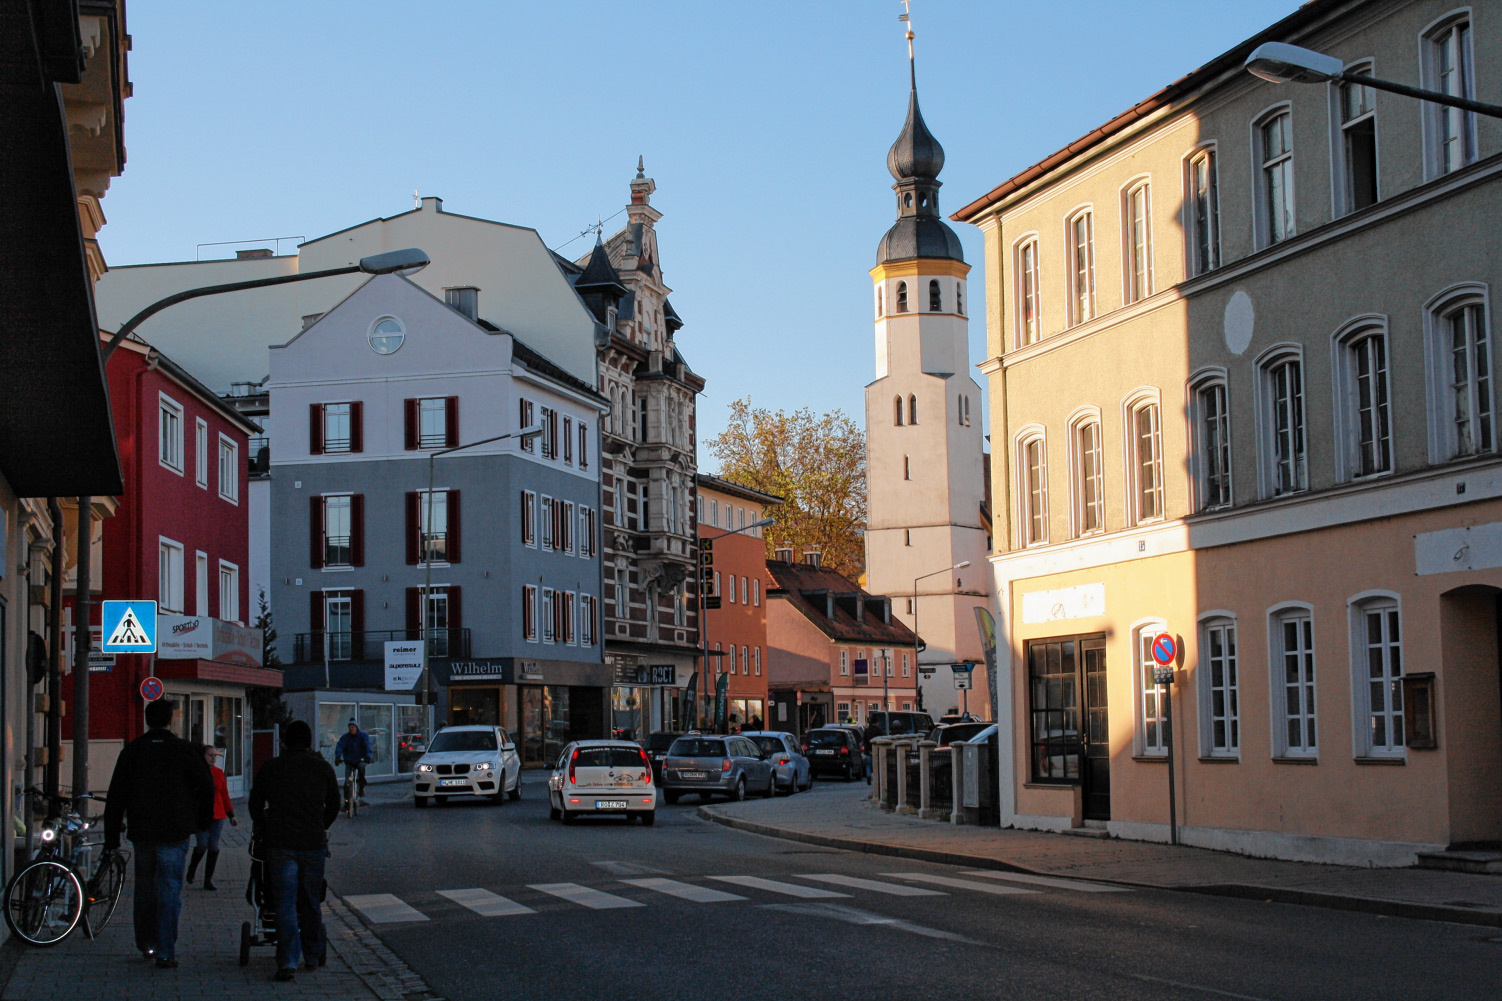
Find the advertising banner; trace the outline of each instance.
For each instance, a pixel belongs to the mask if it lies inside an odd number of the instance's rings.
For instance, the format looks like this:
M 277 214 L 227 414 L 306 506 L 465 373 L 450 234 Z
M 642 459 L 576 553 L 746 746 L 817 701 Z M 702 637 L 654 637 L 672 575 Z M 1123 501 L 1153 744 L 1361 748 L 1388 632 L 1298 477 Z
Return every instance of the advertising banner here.
M 411 691 L 421 676 L 423 664 L 423 648 L 422 640 L 416 641 L 389 641 L 384 644 L 385 690 L 392 691 Z
M 159 659 L 201 659 L 244 666 L 260 667 L 262 647 L 260 630 L 205 616 L 189 616 L 158 614 L 157 619 L 157 655 Z

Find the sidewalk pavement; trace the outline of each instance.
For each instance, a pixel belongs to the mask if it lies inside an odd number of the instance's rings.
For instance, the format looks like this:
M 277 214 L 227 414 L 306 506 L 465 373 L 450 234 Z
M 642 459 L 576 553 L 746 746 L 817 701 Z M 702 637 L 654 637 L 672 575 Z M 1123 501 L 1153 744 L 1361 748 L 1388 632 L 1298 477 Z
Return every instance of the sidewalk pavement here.
M 311 973 L 300 967 L 293 983 L 269 983 L 276 966 L 274 946 L 252 947 L 250 965 L 238 966 L 241 922 L 255 918 L 244 896 L 250 869 L 248 819 L 239 828 L 225 828 L 214 893 L 201 890 L 201 881 L 185 887 L 177 950 L 179 969 L 158 970 L 135 949 L 132 918 L 133 872 L 129 871 L 118 909 L 98 940 L 90 942 L 78 928 L 59 946 L 36 949 L 10 937 L 0 949 L 0 997 L 7 1001 L 48 1001 L 57 997 L 76 1001 L 186 1001 L 256 999 L 427 1001 L 436 998 L 419 977 L 377 939 L 332 891 L 338 877 L 338 845 L 336 840 L 324 917 L 329 943 L 327 966 Z
M 699 807 L 701 817 L 754 833 L 813 844 L 955 865 L 1095 880 L 1127 885 L 1320 906 L 1385 915 L 1502 927 L 1502 876 L 1415 869 L 1365 868 L 1272 860 L 1198 848 L 987 827 L 961 826 L 889 813 L 870 804 L 868 785 L 820 782 L 809 795 Z

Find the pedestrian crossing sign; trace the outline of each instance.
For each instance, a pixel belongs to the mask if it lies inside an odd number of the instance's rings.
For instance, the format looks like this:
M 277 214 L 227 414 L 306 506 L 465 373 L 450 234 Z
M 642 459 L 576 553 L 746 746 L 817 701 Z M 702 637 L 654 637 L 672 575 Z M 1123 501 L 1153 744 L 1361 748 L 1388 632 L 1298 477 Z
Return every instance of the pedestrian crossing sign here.
M 155 653 L 157 646 L 157 602 L 144 600 L 107 600 L 102 602 L 102 629 L 103 641 L 100 648 L 102 653 Z

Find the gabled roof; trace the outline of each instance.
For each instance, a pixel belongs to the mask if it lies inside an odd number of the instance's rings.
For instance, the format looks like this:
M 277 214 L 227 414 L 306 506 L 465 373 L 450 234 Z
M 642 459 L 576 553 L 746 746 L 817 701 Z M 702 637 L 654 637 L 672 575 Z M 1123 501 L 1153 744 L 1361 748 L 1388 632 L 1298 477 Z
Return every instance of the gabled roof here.
M 832 619 L 827 613 L 826 593 L 842 596 L 859 595 L 862 601 L 880 601 L 852 581 L 831 569 L 769 559 L 766 564 L 768 574 L 777 586 L 767 595 L 784 598 L 818 629 L 831 639 L 839 642 L 866 643 L 875 646 L 914 646 L 916 638 L 912 630 L 894 618 L 891 623 L 883 622 L 879 613 L 867 612 L 862 623 L 836 600 Z

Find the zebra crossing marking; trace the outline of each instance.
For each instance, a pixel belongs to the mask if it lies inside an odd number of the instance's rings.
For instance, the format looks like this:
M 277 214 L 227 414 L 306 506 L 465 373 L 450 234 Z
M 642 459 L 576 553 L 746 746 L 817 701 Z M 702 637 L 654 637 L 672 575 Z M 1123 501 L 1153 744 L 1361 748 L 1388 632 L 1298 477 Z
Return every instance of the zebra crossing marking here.
M 533 909 L 481 888 L 461 889 L 435 891 L 440 895 L 481 916 L 505 916 L 536 913 Z
M 602 891 L 585 887 L 578 884 L 565 882 L 566 883 L 528 884 L 530 888 L 591 909 L 601 910 L 644 906 L 642 903 Z
M 920 882 L 999 895 L 1021 895 L 1036 894 L 1040 891 L 1011 886 L 1002 886 L 931 874 L 930 873 L 880 873 L 884 876 Z
M 666 894 L 675 897 L 698 903 L 706 903 L 728 901 L 740 901 L 748 899 L 739 895 L 669 879 L 659 878 L 635 878 L 621 880 L 621 882 Z
M 805 899 L 832 898 L 846 898 L 851 895 L 752 876 L 709 876 L 710 879 Z
M 1105 893 L 1120 892 L 1131 892 L 1132 888 L 1056 877 L 1051 877 L 1020 873 L 992 871 L 963 872 L 964 876 L 973 876 L 1087 892 Z
M 381 924 L 408 921 L 424 921 L 429 920 L 426 915 L 408 905 L 391 893 L 352 895 L 344 898 L 346 904 L 357 910 L 373 923 Z
M 798 878 L 822 882 L 897 896 L 915 896 L 946 895 L 943 891 L 884 882 L 836 874 L 799 874 Z

